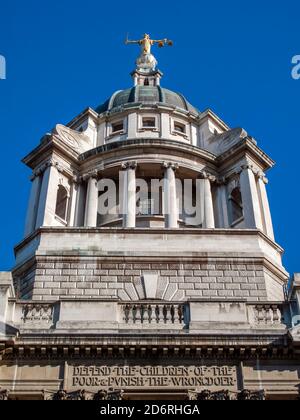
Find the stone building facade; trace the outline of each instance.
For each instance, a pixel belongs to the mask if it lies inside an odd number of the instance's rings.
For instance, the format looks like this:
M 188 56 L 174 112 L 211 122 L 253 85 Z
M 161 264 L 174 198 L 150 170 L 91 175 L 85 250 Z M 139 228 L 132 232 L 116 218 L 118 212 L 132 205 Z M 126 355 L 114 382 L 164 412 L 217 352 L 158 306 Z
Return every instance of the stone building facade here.
M 158 70 L 151 54 L 142 53 L 132 74 L 133 87 L 115 93 L 102 105 L 95 109 L 88 108 L 66 125 L 57 125 L 23 161 L 32 171 L 32 182 L 24 238 L 15 248 L 16 262 L 12 272 L 0 273 L 0 399 L 297 399 L 300 385 L 300 280 L 298 274 L 287 289 L 289 276 L 282 264 L 282 249 L 275 241 L 266 189 L 267 179 L 265 173 L 275 164 L 242 127 L 232 129 L 210 110 L 201 112 L 187 102 L 182 95 L 161 87 L 162 73 Z

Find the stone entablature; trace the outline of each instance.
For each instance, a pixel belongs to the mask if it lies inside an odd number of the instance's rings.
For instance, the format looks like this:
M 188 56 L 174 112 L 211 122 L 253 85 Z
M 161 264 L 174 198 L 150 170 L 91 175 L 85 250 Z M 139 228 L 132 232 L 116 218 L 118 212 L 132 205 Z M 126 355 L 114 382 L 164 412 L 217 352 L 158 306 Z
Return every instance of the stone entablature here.
M 140 399 L 157 393 L 158 400 L 166 393 L 176 398 L 196 400 L 213 400 L 226 399 L 235 400 L 276 399 L 281 397 L 289 399 L 297 399 L 298 395 L 300 364 L 296 357 L 290 356 L 289 361 L 280 358 L 263 356 L 245 357 L 235 361 L 220 357 L 218 359 L 202 358 L 200 362 L 193 354 L 184 357 L 186 362 L 182 363 L 182 356 L 172 357 L 160 353 L 158 359 L 154 353 L 150 357 L 144 355 L 141 362 L 136 362 L 135 357 L 139 357 L 133 352 L 125 359 L 121 356 L 113 355 L 113 361 L 108 361 L 105 355 L 98 355 L 96 360 L 82 354 L 76 355 L 68 353 L 66 346 L 65 351 L 52 355 L 40 355 L 38 365 L 33 358 L 38 356 L 31 352 L 31 358 L 22 354 L 19 358 L 18 376 L 12 381 L 11 371 L 16 368 L 14 355 L 9 358 L 5 357 L 1 362 L 0 386 L 5 382 L 5 388 L 1 391 L 2 399 L 12 399 L 24 396 L 43 399 L 76 400 L 134 399 L 139 393 Z M 43 374 L 47 369 L 47 379 Z M 259 372 L 257 372 L 257 363 L 259 363 Z M 285 373 L 284 379 L 280 371 Z M 69 360 L 64 363 L 66 356 Z

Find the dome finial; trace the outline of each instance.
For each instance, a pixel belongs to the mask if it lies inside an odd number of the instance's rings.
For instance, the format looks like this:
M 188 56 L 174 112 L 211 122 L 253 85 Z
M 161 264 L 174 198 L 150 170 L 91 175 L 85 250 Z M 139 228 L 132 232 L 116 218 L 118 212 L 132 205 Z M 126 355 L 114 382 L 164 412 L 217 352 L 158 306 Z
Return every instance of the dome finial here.
M 158 44 L 159 47 L 162 47 L 166 45 L 173 46 L 173 41 L 166 39 L 156 40 L 152 40 L 149 34 L 144 34 L 143 38 L 139 40 L 129 40 L 127 36 L 125 43 L 126 45 L 131 44 L 137 44 L 141 46 L 141 52 L 139 56 L 136 61 L 137 66 L 137 70 L 144 73 L 149 73 L 155 71 L 157 65 L 157 61 L 151 53 L 151 48 L 154 44 Z

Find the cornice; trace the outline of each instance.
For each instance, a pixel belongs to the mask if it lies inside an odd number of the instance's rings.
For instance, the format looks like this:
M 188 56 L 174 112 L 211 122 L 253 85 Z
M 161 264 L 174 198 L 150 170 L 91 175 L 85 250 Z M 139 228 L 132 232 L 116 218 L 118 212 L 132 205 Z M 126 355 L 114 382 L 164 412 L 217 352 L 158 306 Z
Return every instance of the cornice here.
M 251 140 L 247 137 L 246 139 L 243 139 L 231 148 L 220 155 L 216 158 L 216 162 L 218 166 L 224 165 L 226 162 L 244 152 L 250 152 L 250 154 L 256 158 L 258 158 L 259 162 L 264 164 L 263 171 L 272 168 L 276 163 Z M 244 153 L 243 157 L 246 154 Z
M 204 111 L 198 116 L 198 122 L 201 124 L 204 119 L 208 117 L 214 120 L 218 125 L 224 129 L 224 131 L 230 130 L 230 127 L 219 117 L 210 109 L 209 108 Z
M 162 138 L 158 139 L 144 138 L 137 138 L 135 139 L 131 139 L 119 141 L 100 146 L 83 153 L 79 157 L 79 161 L 85 161 L 91 158 L 96 155 L 101 154 L 105 154 L 115 150 L 125 150 L 136 149 L 137 146 L 142 147 L 147 147 L 149 148 L 154 146 L 163 148 L 164 149 L 170 149 L 171 146 L 175 150 L 183 151 L 187 153 L 195 154 L 213 163 L 215 162 L 217 158 L 215 155 L 208 151 L 192 145 L 184 143 L 179 142 L 175 140 L 166 139 Z
M 153 338 L 153 332 L 134 331 L 118 333 L 99 333 L 99 331 L 81 334 L 77 331 L 54 331 L 41 330 L 28 333 L 21 332 L 1 349 L 1 359 L 28 359 L 34 357 L 40 359 L 82 359 L 94 357 L 100 358 L 112 357 L 127 358 L 139 356 L 150 357 L 159 353 L 161 357 L 169 359 L 173 357 L 183 356 L 189 359 L 224 359 L 235 361 L 242 359 L 280 359 L 292 359 L 299 356 L 297 349 L 292 346 L 292 341 L 286 331 L 278 332 L 253 332 L 233 334 L 227 333 L 189 333 L 185 332 L 169 333 L 164 332 L 156 334 Z
M 23 248 L 33 241 L 39 242 L 42 234 L 57 234 L 74 233 L 87 234 L 91 235 L 93 233 L 99 235 L 99 240 L 101 234 L 120 235 L 124 236 L 125 234 L 134 235 L 140 235 L 144 234 L 153 235 L 195 235 L 216 236 L 224 234 L 231 236 L 257 236 L 266 242 L 277 252 L 282 254 L 283 250 L 280 246 L 265 235 L 262 231 L 254 229 L 200 229 L 196 228 L 190 229 L 141 228 L 129 229 L 109 227 L 96 228 L 84 227 L 41 227 L 16 245 L 14 249 L 16 254 Z M 220 262 L 226 262 L 230 258 L 241 263 L 255 260 L 258 264 L 262 263 L 266 268 L 284 281 L 288 279 L 289 275 L 283 267 L 272 260 L 265 256 L 263 252 L 250 256 L 246 254 L 241 254 L 238 256 L 229 252 L 225 254 L 216 252 L 203 255 L 199 251 L 199 255 L 194 255 L 191 257 L 182 253 L 180 257 L 183 262 L 196 261 L 206 262 L 213 258 Z M 38 253 L 32 256 L 27 260 L 14 267 L 13 272 L 17 271 L 25 264 L 33 264 L 35 258 L 57 258 L 57 256 L 45 256 Z M 156 261 L 157 255 L 136 255 L 133 260 L 141 258 L 146 261 Z M 178 256 L 174 254 L 166 256 L 160 255 L 159 257 L 161 261 L 177 261 Z M 99 257 L 110 260 L 124 258 L 119 255 L 107 255 L 99 254 Z M 81 259 L 93 257 L 98 257 L 93 253 L 91 256 L 87 251 L 85 255 L 81 254 Z M 76 256 L 71 253 L 63 258 L 70 259 Z M 131 259 L 131 256 L 126 256 L 126 261 Z
M 71 128 L 76 124 L 78 124 L 83 120 L 88 117 L 91 117 L 94 122 L 97 122 L 99 115 L 95 110 L 89 107 L 88 107 L 85 109 L 68 123 L 66 126 Z
M 138 113 L 144 110 L 149 110 L 156 111 L 162 113 L 168 113 L 171 115 L 173 114 L 183 116 L 181 117 L 189 118 L 193 120 L 197 123 L 199 119 L 199 114 L 194 113 L 188 110 L 182 109 L 181 108 L 162 103 L 149 104 L 137 103 L 131 103 L 123 105 L 119 107 L 112 108 L 111 110 L 103 112 L 104 113 L 99 114 L 98 119 L 99 124 L 103 121 L 109 121 L 112 117 L 113 119 L 116 115 L 120 116 L 124 115 L 125 116 L 134 112 Z
M 50 158 L 52 153 L 57 152 L 63 156 L 61 157 L 66 157 L 69 161 L 78 165 L 78 158 L 79 154 L 75 151 L 68 145 L 60 140 L 57 136 L 51 135 L 50 139 L 40 144 L 31 152 L 22 159 L 22 163 L 23 163 L 31 169 L 35 169 L 45 161 Z

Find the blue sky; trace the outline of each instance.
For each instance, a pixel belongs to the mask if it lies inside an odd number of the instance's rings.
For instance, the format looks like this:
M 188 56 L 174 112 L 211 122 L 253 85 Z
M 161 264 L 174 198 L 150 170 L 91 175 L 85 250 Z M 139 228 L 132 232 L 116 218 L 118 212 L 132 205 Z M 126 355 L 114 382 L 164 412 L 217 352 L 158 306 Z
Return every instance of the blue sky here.
M 30 185 L 30 171 L 19 161 L 38 144 L 40 138 L 57 123 L 66 123 L 88 106 L 94 107 L 101 103 L 116 90 L 131 86 L 130 75 L 138 49 L 122 44 L 127 32 L 134 38 L 138 38 L 146 31 L 156 38 L 168 37 L 174 40 L 174 47 L 155 51 L 159 66 L 164 73 L 163 86 L 183 93 L 191 103 L 201 110 L 210 108 L 232 127 L 242 126 L 277 163 L 276 167 L 268 173 L 269 182 L 268 191 L 277 242 L 286 249 L 284 263 L 289 272 L 300 271 L 298 244 L 300 233 L 299 210 L 300 206 L 298 162 L 300 150 L 299 134 L 300 112 L 300 82 L 291 78 L 292 56 L 300 54 L 300 3 L 296 1 L 275 2 L 267 0 L 246 2 L 216 0 L 212 2 L 193 0 L 186 2 L 179 1 L 147 2 L 133 0 L 108 2 L 91 0 L 80 1 L 22 1 L 6 2 L 2 0 L 0 22 L 0 52 L 7 60 L 7 80 L 0 80 L 1 201 L 0 212 L 0 270 L 9 270 L 14 264 L 13 247 L 22 239 L 23 229 Z

